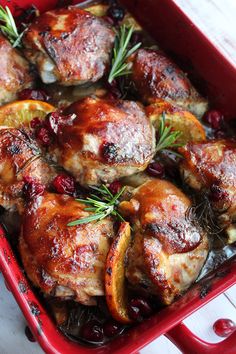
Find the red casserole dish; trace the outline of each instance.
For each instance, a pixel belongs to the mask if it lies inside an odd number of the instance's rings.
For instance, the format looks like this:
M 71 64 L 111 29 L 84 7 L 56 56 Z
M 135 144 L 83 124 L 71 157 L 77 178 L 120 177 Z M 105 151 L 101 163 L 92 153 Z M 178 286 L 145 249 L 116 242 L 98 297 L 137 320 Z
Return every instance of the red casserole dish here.
M 160 335 L 164 334 L 170 339 L 185 353 L 217 353 L 221 351 L 227 354 L 236 353 L 236 332 L 219 344 L 210 344 L 202 341 L 191 333 L 181 322 L 187 316 L 236 283 L 236 259 L 232 258 L 225 265 L 193 286 L 185 295 L 170 306 L 161 311 L 142 323 L 134 327 L 107 344 L 96 348 L 86 347 L 67 339 L 62 335 L 48 315 L 31 289 L 18 264 L 3 231 L 0 228 L 0 268 L 34 335 L 46 353 L 93 353 L 97 354 L 114 353 L 135 353 Z M 179 8 L 177 0 L 158 1 L 154 0 L 128 0 L 123 2 L 127 7 L 156 39 L 165 50 L 173 54 L 189 67 L 194 68 L 196 74 L 204 83 L 203 91 L 207 94 L 214 107 L 221 109 L 228 118 L 236 117 L 236 102 L 233 96 L 236 91 L 236 73 L 234 64 L 226 59 L 223 54 L 191 21 L 189 17 Z M 1 5 L 9 5 L 14 12 L 18 4 L 19 8 L 30 6 L 33 1 L 26 0 L 24 1 L 1 1 Z M 53 0 L 45 2 L 37 0 L 33 2 L 42 12 L 56 5 L 57 1 Z

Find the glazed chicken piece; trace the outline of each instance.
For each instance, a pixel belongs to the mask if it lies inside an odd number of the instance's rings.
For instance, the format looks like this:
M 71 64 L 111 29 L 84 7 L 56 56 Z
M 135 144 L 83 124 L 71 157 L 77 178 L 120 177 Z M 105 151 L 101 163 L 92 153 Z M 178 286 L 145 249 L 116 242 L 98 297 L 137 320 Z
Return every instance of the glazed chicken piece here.
M 217 217 L 219 226 L 224 229 L 229 237 L 229 242 L 232 242 L 236 240 L 236 229 L 235 225 L 236 221 L 236 140 L 213 140 L 200 143 L 188 143 L 187 145 L 180 149 L 180 151 L 184 158 L 180 167 L 184 182 L 197 191 L 201 191 L 205 196 L 206 194 Z
M 72 7 L 65 9 L 58 9 L 44 13 L 33 22 L 25 33 L 22 40 L 25 47 L 25 55 L 37 68 L 43 82 L 48 83 L 58 82 L 64 85 L 75 85 L 96 82 L 104 75 L 109 64 L 110 54 L 112 50 L 115 34 L 107 22 L 81 9 Z
M 199 117 L 203 115 L 207 109 L 208 104 L 206 100 L 200 96 L 187 77 L 164 53 L 158 50 L 148 49 L 139 49 L 134 56 L 130 59 L 132 62 L 132 71 L 131 78 L 141 98 L 145 104 L 150 104 L 154 103 L 160 99 L 164 99 L 170 102 L 190 111 Z
M 155 180 L 148 181 L 133 191 L 130 201 L 125 201 L 120 204 L 120 210 L 124 216 L 129 217 L 131 221 L 133 229 L 133 241 L 128 252 L 127 258 L 128 262 L 126 272 L 126 276 L 130 284 L 138 288 L 145 289 L 150 294 L 156 295 L 162 303 L 168 305 L 179 295 L 189 287 L 196 279 L 206 259 L 208 252 L 208 241 L 205 233 L 198 224 L 196 220 L 191 218 L 189 211 L 191 204 L 190 200 L 176 187 L 168 181 L 160 180 Z
M 10 43 L 5 37 L 0 34 L 0 56 L 1 60 L 0 71 L 0 105 L 7 102 L 15 100 L 17 97 L 17 93 L 23 89 L 31 87 L 33 83 L 33 78 L 30 72 L 29 64 L 23 57 Z
M 38 196 L 27 206 L 23 220 L 22 230 L 19 247 L 25 271 L 35 286 L 39 287 L 45 294 L 66 299 L 71 298 L 85 305 L 95 305 L 97 296 L 104 296 L 104 270 L 106 258 L 112 238 L 114 235 L 112 220 L 108 217 L 100 221 L 71 227 L 66 224 L 77 219 L 86 217 L 91 213 L 85 210 L 86 206 L 76 201 L 71 197 L 64 195 L 59 195 L 46 193 L 42 196 Z
M 142 106 L 138 103 L 130 101 L 112 100 L 89 98 L 85 98 L 71 105 L 65 110 L 64 114 L 74 114 L 75 119 L 69 124 L 58 130 L 57 141 L 50 150 L 50 154 L 57 163 L 62 166 L 74 176 L 80 184 L 87 186 L 90 185 L 98 185 L 104 182 L 109 183 L 121 177 L 130 175 L 140 171 L 144 170 L 154 154 L 154 148 L 155 142 L 154 131 L 149 120 L 146 116 Z
M 49 184 L 51 180 L 55 175 L 54 169 L 41 157 L 41 153 L 39 148 L 36 144 L 25 131 L 13 128 L 0 127 L 0 205 L 7 209 L 13 209 L 17 208 L 21 213 L 23 207 L 22 192 L 25 178 L 31 178 L 45 185 Z

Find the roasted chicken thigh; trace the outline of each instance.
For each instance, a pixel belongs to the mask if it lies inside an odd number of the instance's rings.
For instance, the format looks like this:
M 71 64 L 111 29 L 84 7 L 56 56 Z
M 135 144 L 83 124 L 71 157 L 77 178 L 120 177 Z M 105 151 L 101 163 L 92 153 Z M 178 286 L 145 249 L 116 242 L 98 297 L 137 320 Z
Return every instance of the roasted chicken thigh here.
M 130 175 L 140 171 L 144 170 L 154 154 L 154 145 L 155 143 L 154 130 L 145 114 L 143 107 L 138 103 L 130 101 L 97 99 L 93 98 L 85 98 L 71 105 L 65 110 L 65 114 L 74 114 L 75 119 L 58 130 L 57 139 L 55 143 L 50 149 L 50 153 L 54 160 L 68 171 L 83 185 L 98 185 L 104 182 L 111 182 L 121 177 Z
M 132 73 L 131 78 L 142 100 L 148 104 L 154 103 L 160 99 L 164 99 L 170 102 L 190 111 L 198 116 L 202 116 L 207 108 L 207 101 L 199 95 L 183 71 L 174 63 L 162 52 L 158 50 L 148 49 L 144 49 L 142 48 L 137 51 L 130 61 L 132 62 Z
M 29 63 L 23 57 L 10 43 L 5 37 L 0 34 L 0 56 L 1 60 L 0 71 L 0 105 L 7 102 L 12 101 L 17 98 L 17 93 L 23 89 L 31 87 L 33 83 L 33 78 L 30 71 Z
M 51 180 L 55 175 L 54 169 L 42 158 L 40 149 L 25 131 L 13 128 L 0 127 L 0 205 L 7 209 L 10 209 L 16 207 L 21 211 L 22 205 L 22 191 L 24 184 L 24 178 L 30 178 L 43 184 L 44 185 L 48 185 Z
M 46 193 L 42 196 L 36 197 L 27 207 L 24 215 L 23 222 L 22 231 L 20 239 L 20 251 L 25 271 L 35 286 L 39 287 L 44 293 L 62 298 L 72 298 L 81 303 L 87 305 L 92 305 L 96 304 L 96 296 L 100 296 L 104 295 L 104 270 L 106 258 L 112 238 L 114 235 L 113 224 L 110 218 L 108 217 L 98 222 L 93 222 L 76 226 L 69 227 L 67 224 L 72 221 L 79 218 L 87 217 L 90 213 L 85 210 L 85 205 L 76 201 L 71 197 L 64 195 L 59 195 Z
M 133 191 L 131 199 L 120 204 L 120 210 L 125 216 L 130 218 L 133 228 L 133 240 L 127 256 L 127 263 L 126 275 L 129 283 L 136 287 L 145 289 L 150 293 L 157 295 L 164 304 L 169 304 L 195 281 L 206 259 L 208 252 L 208 242 L 206 234 L 201 228 L 196 220 L 191 218 L 188 211 L 191 206 L 190 200 L 176 187 L 168 181 L 153 179 L 145 183 Z
M 115 34 L 107 22 L 100 18 L 94 16 L 90 13 L 78 8 L 72 7 L 65 9 L 59 9 L 47 12 L 41 15 L 29 26 L 22 39 L 25 47 L 25 55 L 37 68 L 43 82 L 48 83 L 58 82 L 64 85 L 75 85 L 89 83 L 98 81 L 105 73 L 109 63 L 110 54 L 112 50 Z
M 186 183 L 194 189 L 208 195 L 208 198 L 217 217 L 219 226 L 226 230 L 230 240 L 236 240 L 236 230 L 235 226 L 236 220 L 236 141 L 222 139 L 220 140 L 208 141 L 200 143 L 188 143 L 187 145 L 180 149 L 180 151 L 184 158 L 180 166 L 184 182 Z

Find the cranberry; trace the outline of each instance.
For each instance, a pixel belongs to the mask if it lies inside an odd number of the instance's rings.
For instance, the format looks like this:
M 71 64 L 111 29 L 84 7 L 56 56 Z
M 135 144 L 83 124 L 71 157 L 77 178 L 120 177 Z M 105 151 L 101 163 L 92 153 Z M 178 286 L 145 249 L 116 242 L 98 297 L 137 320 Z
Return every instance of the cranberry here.
M 27 325 L 25 328 L 25 334 L 29 341 L 32 342 L 36 342 L 36 341 L 31 331 Z
M 101 324 L 98 321 L 92 320 L 83 325 L 83 326 L 80 333 L 83 338 L 89 341 L 96 342 L 100 342 L 102 341 L 104 337 L 102 328 Z
M 68 194 L 70 195 L 74 193 L 75 191 L 75 181 L 73 177 L 64 174 L 60 174 L 56 176 L 52 182 L 52 185 L 56 192 L 60 194 Z
M 218 139 L 222 139 L 226 137 L 226 133 L 225 132 L 221 130 L 217 130 L 216 132 L 215 130 L 214 137 Z
M 107 11 L 107 15 L 110 17 L 116 22 L 122 21 L 125 15 L 125 12 L 123 8 L 116 4 L 112 4 L 108 9 Z
M 204 121 L 208 124 L 214 129 L 219 130 L 222 126 L 223 120 L 223 116 L 221 112 L 216 110 L 209 110 L 209 111 L 205 113 L 203 117 L 203 121 Z
M 109 189 L 112 193 L 113 194 L 115 195 L 116 194 L 121 190 L 122 186 L 122 185 L 119 181 L 115 181 L 113 182 L 109 185 Z
M 49 101 L 50 98 L 46 92 L 42 90 L 30 89 L 25 89 L 20 92 L 19 91 L 18 98 L 21 100 L 26 100 L 31 99 L 29 100 L 34 100 L 47 101 L 45 102 Z
M 103 326 L 103 331 L 106 337 L 112 337 L 120 333 L 121 327 L 121 325 L 117 322 L 114 320 L 108 320 Z
M 139 321 L 144 317 L 148 317 L 152 312 L 152 310 L 150 306 L 147 301 L 141 298 L 135 298 L 130 301 L 129 308 L 129 313 L 130 317 L 134 320 Z
M 216 321 L 213 326 L 214 331 L 218 336 L 223 337 L 227 337 L 235 331 L 236 327 L 235 323 L 232 320 L 228 319 L 220 319 Z
M 36 117 L 35 118 L 34 117 L 30 123 L 31 128 L 34 129 L 37 127 L 38 127 L 42 124 L 42 120 L 41 122 L 40 118 Z
M 49 132 L 47 128 L 43 127 L 41 127 L 36 131 L 35 135 L 37 140 L 44 146 L 49 146 L 51 142 L 51 137 Z
M 227 192 L 222 190 L 217 184 L 213 184 L 210 189 L 210 193 L 209 197 L 212 202 L 218 202 L 226 198 L 227 198 Z
M 146 171 L 147 171 L 148 174 L 155 177 L 162 178 L 165 176 L 165 169 L 163 165 L 161 163 L 157 162 L 153 162 L 149 164 Z
M 37 181 L 33 178 L 29 177 L 25 177 L 24 180 L 25 183 L 23 189 L 23 193 L 26 199 L 29 200 L 39 195 L 41 195 L 44 193 L 45 187 L 44 185 Z

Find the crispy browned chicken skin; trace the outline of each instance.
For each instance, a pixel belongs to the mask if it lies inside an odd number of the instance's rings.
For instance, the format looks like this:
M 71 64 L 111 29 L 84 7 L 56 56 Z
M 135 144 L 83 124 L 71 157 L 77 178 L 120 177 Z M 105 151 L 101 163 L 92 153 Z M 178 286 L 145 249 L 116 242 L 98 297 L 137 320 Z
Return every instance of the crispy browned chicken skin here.
M 169 304 L 195 281 L 206 259 L 208 252 L 208 244 L 207 237 L 196 221 L 188 217 L 188 210 L 191 205 L 190 200 L 176 187 L 168 181 L 154 179 L 147 182 L 133 191 L 130 201 L 125 201 L 120 204 L 120 211 L 131 219 L 134 231 L 134 237 L 127 257 L 128 263 L 126 271 L 126 275 L 128 280 L 132 285 L 146 290 L 150 293 L 156 294 L 164 304 Z
M 0 56 L 1 60 L 0 71 L 0 105 L 7 102 L 15 100 L 17 97 L 17 93 L 23 89 L 31 87 L 33 83 L 33 78 L 30 72 L 29 64 L 18 51 L 14 49 L 7 39 L 0 34 Z
M 140 96 L 144 103 L 154 103 L 160 99 L 164 99 L 174 104 L 176 104 L 186 109 L 191 111 L 198 116 L 202 116 L 207 108 L 207 101 L 201 97 L 192 85 L 186 75 L 162 52 L 158 50 L 148 49 L 139 49 L 136 54 L 132 58 L 132 73 L 131 77 Z
M 78 8 L 71 7 L 67 9 L 58 9 L 44 13 L 31 24 L 22 39 L 25 47 L 25 56 L 34 64 L 35 64 L 44 83 L 51 83 L 57 81 L 64 85 L 74 85 L 97 81 L 104 75 L 109 64 L 109 59 L 113 44 L 115 35 L 109 24 L 102 19 L 94 16 L 88 12 Z
M 202 191 L 205 195 L 208 195 L 212 206 L 218 219 L 219 226 L 225 229 L 231 240 L 236 240 L 236 230 L 235 226 L 236 220 L 236 141 L 222 139 L 220 140 L 208 141 L 200 143 L 189 143 L 184 147 L 179 150 L 184 157 L 180 167 L 184 181 L 194 189 L 198 191 Z
M 114 235 L 113 230 L 113 223 L 109 217 L 98 222 L 93 222 L 71 227 L 67 226 L 68 223 L 76 219 L 88 216 L 90 213 L 84 210 L 86 206 L 76 201 L 71 197 L 65 195 L 47 194 L 35 198 L 26 209 L 23 221 L 22 232 L 20 239 L 20 251 L 25 271 L 35 286 L 39 287 L 44 293 L 63 298 L 72 298 L 81 303 L 87 305 L 92 305 L 96 304 L 96 296 L 100 296 L 104 295 L 104 267 L 111 240 Z
M 21 130 L 13 128 L 8 128 L 0 127 L 0 205 L 7 209 L 18 207 L 19 211 L 22 209 L 22 189 L 24 185 L 24 177 L 32 178 L 45 185 L 48 185 L 51 180 L 55 175 L 55 172 L 41 156 L 41 151 L 35 142 L 31 139 L 27 133 Z
M 155 142 L 152 125 L 146 116 L 142 106 L 136 102 L 117 100 L 110 100 L 90 98 L 85 98 L 73 104 L 64 112 L 77 115 L 72 123 L 59 130 L 57 142 L 51 149 L 50 152 L 54 159 L 58 164 L 63 166 L 68 171 L 83 185 L 98 185 L 104 182 L 111 182 L 121 177 L 130 175 L 139 171 L 144 170 L 154 154 L 154 146 Z

